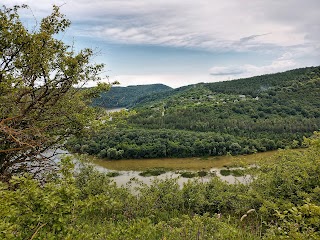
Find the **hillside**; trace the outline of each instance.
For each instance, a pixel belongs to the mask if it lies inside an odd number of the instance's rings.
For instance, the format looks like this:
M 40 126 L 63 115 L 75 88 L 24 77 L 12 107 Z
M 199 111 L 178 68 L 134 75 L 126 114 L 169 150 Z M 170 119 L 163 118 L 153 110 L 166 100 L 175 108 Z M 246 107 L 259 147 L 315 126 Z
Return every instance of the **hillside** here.
M 134 106 L 139 98 L 143 98 L 150 95 L 157 93 L 161 93 L 172 90 L 171 88 L 165 85 L 161 84 L 153 84 L 151 85 L 142 85 L 123 87 L 112 87 L 110 91 L 102 93 L 101 96 L 93 101 L 94 105 L 106 108 L 115 108 L 126 107 L 126 108 Z
M 71 144 L 74 150 L 104 157 L 115 158 L 143 158 L 166 157 L 211 156 L 230 154 L 246 154 L 290 147 L 302 147 L 303 137 L 307 137 L 320 128 L 320 67 L 312 67 L 310 68 L 298 69 L 282 73 L 272 74 L 250 78 L 218 83 L 197 84 L 166 92 L 165 97 L 148 101 L 134 108 L 135 112 L 127 117 L 127 125 L 111 130 L 107 128 L 88 139 L 74 140 Z M 149 99 L 155 97 L 149 95 Z
M 255 97 L 259 94 L 267 90 L 273 89 L 278 87 L 286 87 L 291 85 L 295 82 L 303 82 L 311 78 L 316 78 L 319 74 L 319 67 L 309 67 L 305 68 L 295 69 L 284 72 L 272 74 L 268 74 L 259 76 L 228 81 L 217 82 L 209 83 L 201 83 L 182 87 L 169 91 L 164 94 L 156 94 L 140 97 L 135 105 L 140 105 L 151 104 L 155 102 L 161 101 L 172 96 L 179 96 L 179 94 L 184 93 L 188 91 L 193 91 L 196 89 L 202 89 L 204 88 L 209 90 L 209 92 L 218 93 L 232 94 L 243 95 L 249 95 Z

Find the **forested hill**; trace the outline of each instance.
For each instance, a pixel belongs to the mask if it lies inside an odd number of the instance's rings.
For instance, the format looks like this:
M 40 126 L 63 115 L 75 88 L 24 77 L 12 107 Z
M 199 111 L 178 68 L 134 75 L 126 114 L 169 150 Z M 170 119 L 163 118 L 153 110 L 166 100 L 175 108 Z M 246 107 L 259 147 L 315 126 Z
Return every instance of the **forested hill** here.
M 281 133 L 290 132 L 295 133 L 319 130 L 320 124 L 320 67 L 312 67 L 302 69 L 238 80 L 214 83 L 198 84 L 186 88 L 182 91 L 171 91 L 169 96 L 164 99 L 160 99 L 149 102 L 137 108 L 137 114 L 130 119 L 131 124 L 138 126 L 155 129 L 160 128 L 188 130 L 206 132 L 210 131 L 215 132 L 222 132 L 234 135 L 246 133 L 245 135 L 255 135 L 259 132 Z
M 255 97 L 267 90 L 283 87 L 287 87 L 295 83 L 303 82 L 311 78 L 313 78 L 319 75 L 320 67 L 306 67 L 308 68 L 303 68 L 286 71 L 281 73 L 269 74 L 236 80 L 210 83 L 201 83 L 185 86 L 175 89 L 174 89 L 162 84 L 140 85 L 124 87 L 112 87 L 110 91 L 102 93 L 100 98 L 95 99 L 93 102 L 94 105 L 106 108 L 115 108 L 124 107 L 129 108 L 151 104 L 155 102 L 165 101 L 173 96 L 177 96 L 182 95 L 190 91 L 194 94 L 197 90 L 202 91 L 206 89 L 208 93 L 220 93 L 229 94 L 248 95 Z
M 95 99 L 93 102 L 94 105 L 107 108 L 130 107 L 134 106 L 138 99 L 147 96 L 151 94 L 166 92 L 171 90 L 172 88 L 162 84 L 154 84 L 150 85 L 140 85 L 124 87 L 112 87 L 110 91 L 102 93 L 100 98 Z
M 202 83 L 186 86 L 169 91 L 164 93 L 148 95 L 140 97 L 137 101 L 135 105 L 140 105 L 149 104 L 155 101 L 158 102 L 175 95 L 177 96 L 184 92 L 191 91 L 196 91 L 196 89 L 206 89 L 210 92 L 217 93 L 236 94 L 241 95 L 249 95 L 255 97 L 267 90 L 290 86 L 294 83 L 301 83 L 311 78 L 314 78 L 320 75 L 320 66 L 315 67 L 311 67 L 301 68 L 279 73 L 269 74 L 247 78 L 240 79 L 228 81 L 209 83 Z
M 320 66 L 316 67 L 310 67 L 291 70 L 284 72 L 272 74 L 269 74 L 247 78 L 230 81 L 211 83 L 205 84 L 206 87 L 211 90 L 216 92 L 223 93 L 243 94 L 247 95 L 256 96 L 260 93 L 269 89 L 277 87 L 286 87 L 290 86 L 294 83 L 300 82 L 304 82 L 312 78 L 316 77 L 320 75 Z
M 88 139 L 80 139 L 70 142 L 71 148 L 75 151 L 112 158 L 144 158 L 169 157 L 210 156 L 230 154 L 245 154 L 289 147 L 302 147 L 303 137 L 307 137 L 320 130 L 320 67 L 311 67 L 291 71 L 226 82 L 212 83 L 203 83 L 172 90 L 162 94 L 163 98 L 151 99 L 158 95 L 148 96 L 149 101 L 134 107 L 134 111 L 126 119 L 127 123 L 112 130 L 107 128 Z

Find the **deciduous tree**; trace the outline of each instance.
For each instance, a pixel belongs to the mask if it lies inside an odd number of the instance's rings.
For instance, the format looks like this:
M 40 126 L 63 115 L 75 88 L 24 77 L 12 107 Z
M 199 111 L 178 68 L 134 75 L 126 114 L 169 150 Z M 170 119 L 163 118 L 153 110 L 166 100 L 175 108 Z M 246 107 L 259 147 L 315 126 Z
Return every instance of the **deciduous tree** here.
M 103 64 L 91 64 L 90 60 L 94 54 L 91 49 L 84 49 L 78 52 L 72 47 L 57 39 L 58 34 L 64 32 L 71 22 L 59 11 L 59 7 L 54 6 L 51 14 L 41 20 L 40 24 L 32 30 L 24 26 L 19 16 L 19 10 L 29 8 L 24 5 L 11 8 L 3 6 L 0 10 L 0 180 L 7 180 L 14 172 L 29 171 L 31 166 L 34 172 L 37 167 L 47 163 L 44 153 L 47 149 L 56 147 L 65 141 L 65 138 L 82 130 L 94 117 L 93 111 L 85 101 L 98 93 L 96 90 L 82 90 L 81 87 L 89 80 L 100 81 L 99 74 L 103 68 Z M 100 84 L 98 88 L 103 89 L 109 88 L 109 84 Z

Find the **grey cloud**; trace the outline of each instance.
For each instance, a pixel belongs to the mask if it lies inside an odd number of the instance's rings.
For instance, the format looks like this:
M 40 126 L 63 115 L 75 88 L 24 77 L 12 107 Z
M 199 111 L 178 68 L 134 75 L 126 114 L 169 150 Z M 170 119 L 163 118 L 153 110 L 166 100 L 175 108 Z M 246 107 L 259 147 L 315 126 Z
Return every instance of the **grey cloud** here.
M 307 29 L 309 29 L 308 33 L 305 35 L 305 39 L 308 40 L 312 41 L 316 41 L 320 43 L 320 23 L 318 24 L 314 24 L 306 26 Z
M 242 43 L 244 43 L 259 37 L 271 34 L 272 33 L 266 33 L 264 34 L 260 34 L 252 35 L 245 37 L 241 38 L 240 41 Z
M 150 44 L 204 49 L 210 51 L 252 51 L 277 52 L 289 47 L 309 41 L 320 42 L 319 32 L 320 18 L 319 10 L 320 6 L 320 0 L 308 0 L 307 3 L 300 0 L 277 1 L 235 0 L 222 1 L 218 0 L 200 0 L 196 1 L 188 0 L 165 0 L 159 1 L 137 0 L 93 0 L 89 2 L 84 0 L 45 0 L 41 1 L 31 0 L 4 0 L 4 4 L 25 2 L 29 4 L 36 14 L 41 14 L 45 11 L 50 12 L 52 2 L 58 5 L 65 3 L 61 9 L 74 24 L 70 30 L 70 34 L 79 34 L 101 39 L 107 41 L 120 42 L 130 44 Z M 261 32 L 266 34 L 249 35 Z
M 244 68 L 233 66 L 223 67 L 219 66 L 217 67 L 213 67 L 209 70 L 209 74 L 215 76 L 220 76 L 233 75 L 237 75 L 244 74 L 246 71 L 246 69 Z

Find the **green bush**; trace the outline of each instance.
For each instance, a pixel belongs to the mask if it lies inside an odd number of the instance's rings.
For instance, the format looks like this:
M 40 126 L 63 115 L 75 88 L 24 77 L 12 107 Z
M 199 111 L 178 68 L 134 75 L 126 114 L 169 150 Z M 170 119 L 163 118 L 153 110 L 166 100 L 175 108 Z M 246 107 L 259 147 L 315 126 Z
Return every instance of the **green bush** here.
M 209 174 L 205 171 L 198 171 L 197 175 L 200 177 L 204 177 L 208 175 Z
M 222 176 L 227 176 L 231 175 L 231 170 L 227 169 L 222 169 L 221 168 L 220 173 Z
M 158 176 L 167 172 L 167 170 L 163 168 L 154 168 L 150 169 L 147 169 L 147 170 L 140 173 L 139 174 L 140 176 L 147 177 L 154 176 Z
M 193 172 L 189 172 L 185 171 L 187 172 L 181 172 L 180 175 L 185 178 L 193 178 L 197 176 L 197 173 Z

